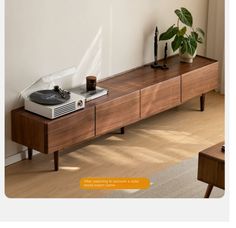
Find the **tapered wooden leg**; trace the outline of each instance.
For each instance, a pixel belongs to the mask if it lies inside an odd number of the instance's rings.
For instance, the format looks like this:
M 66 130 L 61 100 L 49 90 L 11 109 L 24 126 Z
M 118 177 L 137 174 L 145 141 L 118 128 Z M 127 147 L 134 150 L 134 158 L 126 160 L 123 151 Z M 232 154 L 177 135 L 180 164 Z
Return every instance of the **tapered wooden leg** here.
M 204 198 L 209 198 L 210 195 L 213 188 L 213 185 L 211 184 L 209 184 L 206 191 Z
M 55 151 L 57 152 L 54 152 L 54 170 L 57 171 L 58 171 L 59 167 L 59 151 Z
M 119 130 L 121 130 L 121 134 L 125 134 L 125 128 L 123 127 Z
M 32 160 L 33 149 L 29 148 L 28 149 L 28 159 L 31 160 Z
M 202 113 L 205 109 L 205 94 L 201 94 L 203 95 L 200 97 L 200 105 L 201 111 Z

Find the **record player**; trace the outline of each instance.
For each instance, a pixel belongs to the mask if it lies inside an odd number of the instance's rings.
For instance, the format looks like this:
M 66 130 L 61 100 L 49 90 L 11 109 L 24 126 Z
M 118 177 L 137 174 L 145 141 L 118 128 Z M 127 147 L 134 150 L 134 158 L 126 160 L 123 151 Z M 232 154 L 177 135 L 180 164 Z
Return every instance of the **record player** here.
M 55 86 L 54 89 L 50 90 L 43 90 L 35 91 L 25 98 L 24 103 L 25 110 L 32 112 L 50 119 L 54 119 L 67 114 L 84 108 L 85 106 L 85 98 L 82 96 L 62 89 L 58 87 L 60 86 Z

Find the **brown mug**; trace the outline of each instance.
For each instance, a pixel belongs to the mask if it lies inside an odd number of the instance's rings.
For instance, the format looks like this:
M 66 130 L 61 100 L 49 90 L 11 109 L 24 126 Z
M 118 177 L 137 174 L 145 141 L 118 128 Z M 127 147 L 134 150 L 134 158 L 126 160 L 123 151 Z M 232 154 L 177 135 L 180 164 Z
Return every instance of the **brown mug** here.
M 96 89 L 96 77 L 94 76 L 87 76 L 86 79 L 86 86 L 87 92 L 91 91 L 95 91 Z

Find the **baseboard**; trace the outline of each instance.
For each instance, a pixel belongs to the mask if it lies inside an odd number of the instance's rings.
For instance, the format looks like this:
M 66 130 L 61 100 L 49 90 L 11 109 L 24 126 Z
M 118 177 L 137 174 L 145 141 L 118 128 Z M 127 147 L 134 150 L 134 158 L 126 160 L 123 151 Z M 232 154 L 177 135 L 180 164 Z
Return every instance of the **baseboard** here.
M 8 166 L 23 160 L 26 159 L 27 159 L 27 150 L 20 152 L 14 155 L 10 156 L 5 159 L 5 166 Z M 33 151 L 33 156 L 39 153 L 38 151 Z

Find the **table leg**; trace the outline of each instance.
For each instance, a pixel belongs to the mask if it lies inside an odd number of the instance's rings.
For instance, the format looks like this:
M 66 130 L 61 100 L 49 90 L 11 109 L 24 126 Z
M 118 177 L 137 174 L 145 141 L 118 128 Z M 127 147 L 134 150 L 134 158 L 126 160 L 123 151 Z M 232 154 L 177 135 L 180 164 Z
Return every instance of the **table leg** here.
M 205 109 L 205 96 L 207 95 L 203 94 L 202 95 L 200 98 L 200 107 L 202 113 Z
M 34 149 L 28 148 L 28 159 L 31 160 L 32 160 L 33 150 Z
M 209 184 L 206 191 L 204 198 L 209 198 L 210 195 L 213 188 L 213 185 L 211 184 Z
M 59 170 L 59 151 L 55 151 L 57 152 L 54 152 L 54 170 L 57 171 Z
M 121 134 L 125 134 L 125 127 L 122 127 L 121 130 Z

